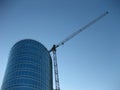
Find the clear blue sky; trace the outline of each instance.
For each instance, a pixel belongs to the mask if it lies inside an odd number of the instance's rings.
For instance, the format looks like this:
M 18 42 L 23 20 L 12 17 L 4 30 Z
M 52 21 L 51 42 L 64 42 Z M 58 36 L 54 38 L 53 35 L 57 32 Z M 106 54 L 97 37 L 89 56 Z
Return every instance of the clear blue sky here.
M 0 86 L 1 86 L 9 54 L 11 47 L 18 41 L 22 39 L 29 38 L 37 40 L 43 44 L 49 49 L 53 46 L 52 45 L 57 43 L 65 38 L 70 34 L 79 29 L 93 19 L 108 10 L 110 13 L 105 17 L 74 38 L 69 41 L 63 46 L 59 47 L 57 52 L 58 56 L 59 73 L 61 90 L 120 90 L 120 1 L 118 0 L 0 0 Z

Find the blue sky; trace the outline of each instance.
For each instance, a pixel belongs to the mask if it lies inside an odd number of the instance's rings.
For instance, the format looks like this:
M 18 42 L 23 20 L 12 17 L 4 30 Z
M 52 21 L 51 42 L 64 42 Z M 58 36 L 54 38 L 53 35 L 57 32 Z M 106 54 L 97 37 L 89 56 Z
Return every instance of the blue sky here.
M 63 46 L 59 47 L 57 51 L 58 59 L 59 70 L 60 82 L 61 90 L 120 90 L 120 9 L 120 0 L 0 0 L 0 57 L 0 86 L 1 86 L 9 54 L 11 47 L 18 41 L 23 39 L 28 38 L 34 39 L 40 42 L 46 46 L 48 50 L 53 46 L 51 45 L 58 43 L 72 33 L 79 29 L 92 20 L 103 13 L 108 10 L 110 13 L 105 17 L 69 41 Z

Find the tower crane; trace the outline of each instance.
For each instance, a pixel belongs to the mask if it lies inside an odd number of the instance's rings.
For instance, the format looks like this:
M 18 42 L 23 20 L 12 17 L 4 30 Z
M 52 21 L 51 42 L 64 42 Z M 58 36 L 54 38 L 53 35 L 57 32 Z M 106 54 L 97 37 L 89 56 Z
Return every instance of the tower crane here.
M 59 76 L 58 71 L 57 57 L 56 51 L 58 47 L 61 47 L 59 46 L 63 45 L 68 41 L 77 35 L 81 32 L 83 31 L 95 23 L 102 18 L 108 14 L 108 11 L 106 11 L 106 12 L 96 18 L 90 22 L 80 29 L 73 33 L 63 40 L 57 44 L 56 45 L 55 43 L 49 51 L 50 53 L 53 52 L 53 61 L 54 65 L 53 63 L 54 67 L 54 71 L 55 83 L 55 90 L 60 90 Z

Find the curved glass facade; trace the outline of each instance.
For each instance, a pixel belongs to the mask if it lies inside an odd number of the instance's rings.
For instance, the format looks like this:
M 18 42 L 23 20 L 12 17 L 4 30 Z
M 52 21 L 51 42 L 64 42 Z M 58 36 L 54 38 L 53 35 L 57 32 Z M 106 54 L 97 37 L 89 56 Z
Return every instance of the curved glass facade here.
M 22 40 L 17 43 L 12 47 L 9 58 L 7 67 L 4 78 L 3 83 L 1 89 L 2 90 L 53 90 L 52 75 L 52 61 L 49 53 L 47 49 L 40 43 L 34 40 L 28 39 L 24 39 L 26 40 Z

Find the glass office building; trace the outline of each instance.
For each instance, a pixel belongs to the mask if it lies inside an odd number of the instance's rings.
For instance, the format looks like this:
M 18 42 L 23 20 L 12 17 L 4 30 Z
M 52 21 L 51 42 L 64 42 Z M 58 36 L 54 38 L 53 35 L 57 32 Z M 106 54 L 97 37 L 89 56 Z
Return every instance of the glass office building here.
M 52 73 L 52 61 L 49 53 L 47 49 L 40 43 L 34 40 L 29 39 L 25 39 L 18 42 L 13 46 L 10 52 L 9 58 L 5 74 L 1 89 L 2 90 L 53 90 Z

